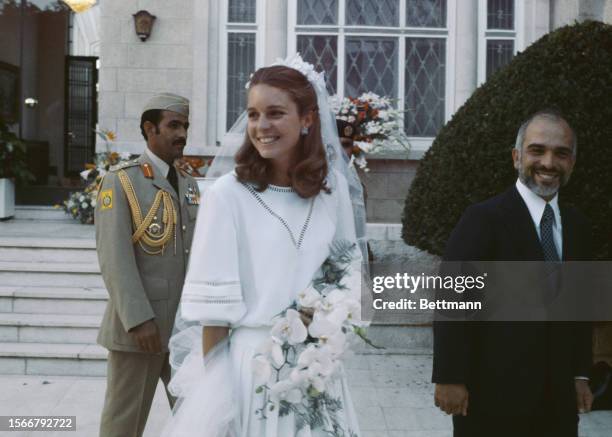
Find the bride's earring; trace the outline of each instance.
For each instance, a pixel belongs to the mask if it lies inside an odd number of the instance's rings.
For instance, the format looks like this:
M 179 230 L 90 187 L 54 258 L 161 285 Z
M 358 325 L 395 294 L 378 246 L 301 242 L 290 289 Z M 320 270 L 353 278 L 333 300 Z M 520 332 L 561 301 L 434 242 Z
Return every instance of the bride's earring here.
M 308 127 L 304 127 L 306 126 L 302 127 L 300 132 L 302 136 L 304 136 L 308 135 L 309 131 Z

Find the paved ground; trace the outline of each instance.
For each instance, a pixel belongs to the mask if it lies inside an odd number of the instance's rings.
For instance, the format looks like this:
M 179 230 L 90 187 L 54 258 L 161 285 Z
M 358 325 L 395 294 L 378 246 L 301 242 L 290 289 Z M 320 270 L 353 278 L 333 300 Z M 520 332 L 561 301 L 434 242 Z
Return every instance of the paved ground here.
M 386 356 L 374 355 L 364 356 L 354 356 L 348 364 L 349 379 L 360 422 L 363 437 L 451 437 L 451 419 L 432 406 L 433 386 L 428 382 L 431 369 L 431 356 L 393 355 Z M 29 433 L 15 432 L 0 432 L 1 436 L 14 437 L 37 436 L 51 436 L 64 437 L 71 436 L 96 437 L 105 388 L 104 378 L 79 378 L 12 376 L 0 376 L 0 415 L 77 415 L 77 432 L 67 434 L 63 432 L 33 432 Z M 609 437 L 612 433 L 612 412 L 593 412 L 581 418 L 580 437 Z M 153 407 L 144 437 L 157 437 L 169 413 L 169 409 L 161 384 L 157 391 Z

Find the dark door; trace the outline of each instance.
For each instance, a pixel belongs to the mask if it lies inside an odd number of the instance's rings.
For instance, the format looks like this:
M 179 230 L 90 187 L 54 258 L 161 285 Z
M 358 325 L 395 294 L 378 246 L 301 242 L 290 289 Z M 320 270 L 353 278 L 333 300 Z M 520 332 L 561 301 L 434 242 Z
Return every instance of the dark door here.
M 95 128 L 97 121 L 97 93 L 96 89 L 97 79 L 97 57 L 85 57 L 67 56 L 66 61 L 66 74 L 67 78 L 66 97 L 66 115 L 65 162 L 64 167 L 66 176 L 74 176 L 83 170 L 85 163 L 92 162 L 95 152 Z

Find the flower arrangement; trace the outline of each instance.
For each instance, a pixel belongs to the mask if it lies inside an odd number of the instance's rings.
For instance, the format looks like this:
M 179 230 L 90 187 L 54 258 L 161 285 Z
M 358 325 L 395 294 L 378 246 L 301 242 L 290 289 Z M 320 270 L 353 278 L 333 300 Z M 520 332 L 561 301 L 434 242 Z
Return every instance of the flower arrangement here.
M 321 429 L 333 435 L 342 436 L 337 414 L 343 407 L 341 399 L 335 398 L 333 386 L 342 367 L 342 359 L 346 354 L 353 339 L 360 338 L 375 347 L 366 337 L 364 326 L 360 319 L 361 305 L 358 297 L 350 292 L 360 289 L 360 277 L 351 265 L 356 258 L 353 254 L 356 246 L 347 242 L 339 242 L 332 248 L 331 253 L 322 266 L 322 274 L 306 289 L 300 292 L 296 301 L 278 316 L 267 340 L 258 348 L 253 365 L 257 385 L 256 393 L 263 395 L 263 405 L 256 413 L 265 420 L 267 413 L 277 408 L 280 417 L 294 413 L 297 428 L 308 435 L 309 430 Z M 304 324 L 300 311 L 312 312 L 312 320 L 308 327 Z
M 112 131 L 106 130 L 96 130 L 97 135 L 105 142 L 106 148 L 105 152 L 97 153 L 94 158 L 94 163 L 87 163 L 84 171 L 80 173 L 81 178 L 88 184 L 84 190 L 71 193 L 68 198 L 62 205 L 56 206 L 63 208 L 66 213 L 71 215 L 75 219 L 84 224 L 94 224 L 94 214 L 99 187 L 104 176 L 112 166 L 131 158 L 130 153 L 124 153 L 110 152 L 111 143 L 116 140 L 116 136 Z
M 410 146 L 408 139 L 402 128 L 402 112 L 394 107 L 390 98 L 379 96 L 375 93 L 367 92 L 356 98 L 348 97 L 341 99 L 337 96 L 330 97 L 330 106 L 337 119 L 346 121 L 355 127 L 354 144 L 351 160 L 367 173 L 367 161 L 365 157 L 366 153 L 372 154 L 379 153 L 385 150 L 395 150 L 400 149 L 409 150 Z

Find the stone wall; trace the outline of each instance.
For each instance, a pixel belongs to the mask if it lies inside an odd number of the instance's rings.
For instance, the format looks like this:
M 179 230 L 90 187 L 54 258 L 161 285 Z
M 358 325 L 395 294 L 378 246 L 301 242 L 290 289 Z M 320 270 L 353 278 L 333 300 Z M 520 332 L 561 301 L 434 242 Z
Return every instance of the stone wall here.
M 370 171 L 366 173 L 360 171 L 360 178 L 366 189 L 367 197 L 367 214 L 368 222 L 377 223 L 400 223 L 405 201 L 410 186 L 415 176 L 419 161 L 413 160 L 385 159 L 369 159 L 368 162 Z
M 193 23 L 193 2 L 188 0 L 108 0 L 100 3 L 100 30 L 101 36 L 100 61 L 99 108 L 99 128 L 115 131 L 121 144 L 121 150 L 137 153 L 141 153 L 144 142 L 139 129 L 141 110 L 146 100 L 156 92 L 172 92 L 191 98 L 192 93 L 193 61 L 192 33 Z M 151 36 L 146 42 L 141 42 L 135 33 L 132 15 L 143 8 L 158 17 L 154 24 Z

